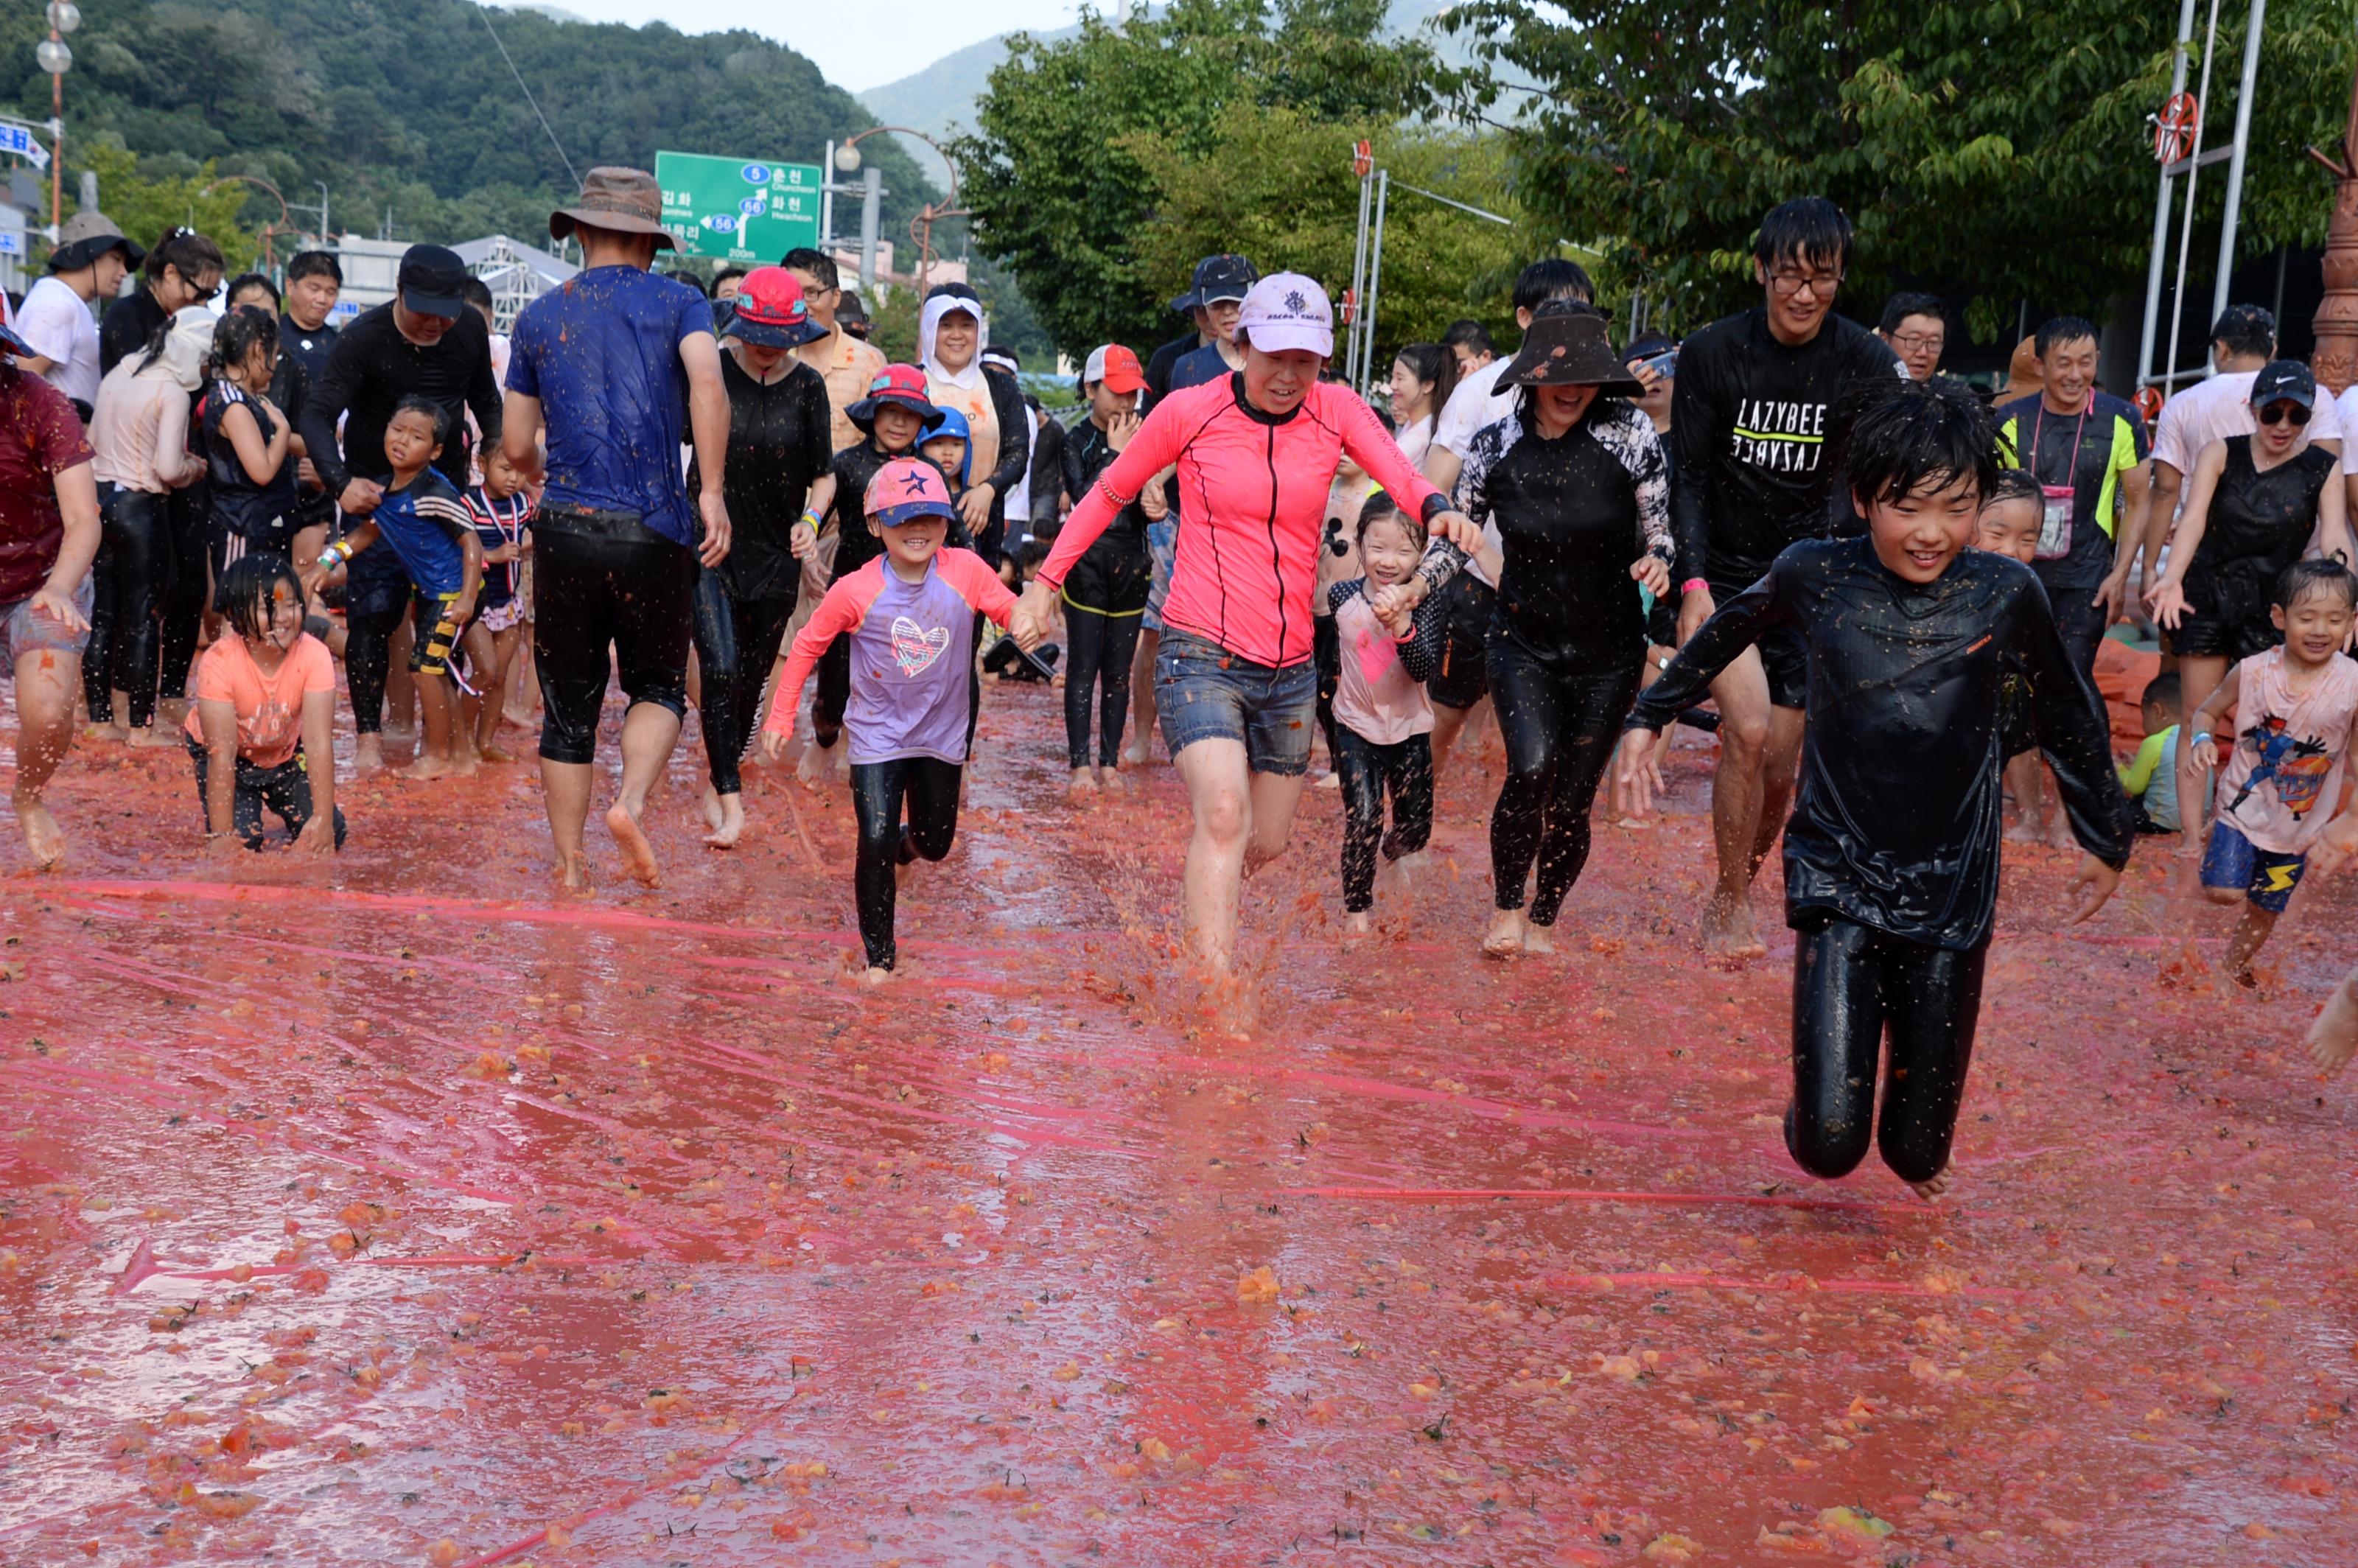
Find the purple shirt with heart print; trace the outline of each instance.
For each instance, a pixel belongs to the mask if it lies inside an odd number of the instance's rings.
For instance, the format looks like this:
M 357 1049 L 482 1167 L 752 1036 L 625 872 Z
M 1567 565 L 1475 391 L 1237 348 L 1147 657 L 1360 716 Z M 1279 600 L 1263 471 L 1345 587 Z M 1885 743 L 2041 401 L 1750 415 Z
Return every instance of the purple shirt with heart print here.
M 795 642 L 769 728 L 789 727 L 801 689 L 818 656 L 839 633 L 850 640 L 850 686 L 844 719 L 853 764 L 920 757 L 964 763 L 978 614 L 1006 625 L 1016 599 L 972 551 L 946 547 L 936 554 L 922 581 L 905 582 L 882 557 L 871 560 L 835 584 Z

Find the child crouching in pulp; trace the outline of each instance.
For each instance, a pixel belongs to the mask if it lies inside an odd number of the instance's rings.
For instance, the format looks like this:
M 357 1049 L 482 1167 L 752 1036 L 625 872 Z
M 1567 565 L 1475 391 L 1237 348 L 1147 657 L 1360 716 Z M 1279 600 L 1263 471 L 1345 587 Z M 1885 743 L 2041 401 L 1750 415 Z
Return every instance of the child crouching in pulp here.
M 1337 651 L 1332 748 L 1347 815 L 1340 860 L 1348 933 L 1368 932 L 1379 847 L 1387 861 L 1404 862 L 1425 849 L 1433 827 L 1433 793 L 1430 734 L 1435 719 L 1423 683 L 1437 666 L 1444 622 L 1443 599 L 1428 594 L 1412 612 L 1386 622 L 1372 607 L 1369 590 L 1400 585 L 1414 575 L 1425 549 L 1424 532 L 1403 518 L 1389 497 L 1379 492 L 1368 496 L 1357 516 L 1355 544 L 1365 575 L 1335 584 L 1328 592 Z M 1392 831 L 1384 832 L 1384 799 L 1389 789 L 1392 806 Z
M 207 848 L 218 857 L 263 849 L 265 807 L 284 821 L 297 850 L 316 855 L 341 848 L 346 824 L 336 805 L 331 730 L 335 684 L 334 661 L 324 644 L 304 630 L 306 595 L 293 570 L 275 553 L 244 555 L 226 567 L 214 602 L 230 633 L 211 643 L 199 663 L 194 680 L 196 703 L 187 720 L 186 737 L 203 811 Z
M 1807 641 L 1810 701 L 1801 784 L 1784 837 L 1787 923 L 1796 931 L 1791 1098 L 1785 1138 L 1796 1163 L 1823 1179 L 1848 1174 L 1876 1142 L 1887 1165 L 1925 1198 L 1943 1193 L 1975 1027 L 1998 882 L 2005 680 L 2022 678 L 2029 729 L 2057 779 L 2070 825 L 2087 853 L 2072 881 L 2072 923 L 2090 918 L 2112 894 L 2134 838 L 2129 809 L 2115 773 L 2104 707 L 2065 652 L 2045 595 L 2028 568 L 1974 544 L 1983 499 L 1998 479 L 1989 416 L 1960 383 L 1938 381 L 1869 386 L 1836 426 L 1844 432 L 1834 470 L 1847 475 L 1868 535 L 1789 546 L 1763 579 L 1718 611 L 1636 702 L 1619 762 L 1625 783 L 1642 797 L 1653 739 L 1765 630 L 1792 627 Z M 1890 1071 L 1878 1112 L 1875 1092 L 1887 1035 Z
M 884 982 L 896 966 L 895 908 L 899 874 L 919 859 L 940 861 L 952 849 L 968 745 L 978 616 L 1007 627 L 1017 600 L 973 551 L 944 546 L 957 515 L 941 471 L 923 460 L 894 459 L 877 471 L 863 498 L 868 526 L 883 541 L 884 554 L 836 582 L 781 660 L 777 691 L 763 732 L 763 755 L 775 762 L 789 740 L 803 688 L 825 651 L 840 635 L 849 647 L 849 689 L 841 721 L 849 742 L 850 779 L 859 833 L 854 889 L 870 985 Z

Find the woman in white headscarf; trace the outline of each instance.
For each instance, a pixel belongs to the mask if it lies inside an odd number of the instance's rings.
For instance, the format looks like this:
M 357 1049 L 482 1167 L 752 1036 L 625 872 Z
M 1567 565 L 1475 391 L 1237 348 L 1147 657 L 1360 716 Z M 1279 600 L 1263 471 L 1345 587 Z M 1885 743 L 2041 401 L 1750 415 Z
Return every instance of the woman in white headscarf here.
M 201 384 L 203 365 L 213 338 L 214 318 L 201 306 L 185 306 L 168 319 L 144 348 L 120 361 L 101 384 L 90 430 L 104 531 L 94 566 L 91 641 L 82 664 L 85 699 L 98 735 L 140 746 L 177 746 L 177 734 L 157 735 L 152 723 L 158 688 L 161 614 L 176 569 L 166 498 L 203 474 L 203 460 L 189 451 L 188 432 L 192 395 Z
M 983 364 L 981 355 L 987 344 L 987 319 L 978 297 L 964 285 L 948 284 L 932 290 L 924 303 L 919 328 L 919 359 L 927 379 L 929 399 L 938 407 L 954 408 L 966 417 L 970 432 L 969 470 L 976 477 L 957 503 L 979 553 L 996 567 L 1003 537 L 1005 497 L 1024 480 L 1029 450 L 1029 421 L 1014 378 Z M 996 455 L 988 472 L 982 464 Z

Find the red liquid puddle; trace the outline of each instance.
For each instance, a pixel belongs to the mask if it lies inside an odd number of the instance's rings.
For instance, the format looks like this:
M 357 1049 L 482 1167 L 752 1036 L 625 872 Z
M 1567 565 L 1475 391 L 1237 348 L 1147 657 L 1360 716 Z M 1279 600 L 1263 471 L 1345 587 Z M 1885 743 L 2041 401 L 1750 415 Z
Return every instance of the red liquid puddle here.
M 1605 827 L 1548 960 L 1481 961 L 1492 760 L 1454 767 L 1432 866 L 1414 888 L 1379 893 L 1378 937 L 1346 948 L 1336 925 L 1336 796 L 1308 792 L 1293 851 L 1249 891 L 1251 1039 L 1215 1028 L 1171 960 L 1185 808 L 1164 766 L 1135 795 L 1067 805 L 1054 695 L 991 692 L 958 849 L 903 899 L 904 977 L 881 994 L 853 986 L 849 800 L 756 769 L 744 847 L 714 856 L 698 843 L 701 754 L 686 746 L 648 813 L 666 885 L 639 892 L 612 865 L 589 898 L 553 895 L 529 765 L 438 787 L 348 782 L 353 848 L 325 868 L 270 855 L 228 875 L 201 860 L 184 759 L 79 747 L 52 793 L 74 849 L 66 874 L 1 881 L 0 1106 L 0 1563 L 1703 1563 L 2313 1564 L 2358 1561 L 2358 1446 L 2351 1442 L 2353 1090 L 2315 1081 L 2297 1042 L 2349 955 L 2347 883 L 2305 889 L 2268 952 L 2274 995 L 2218 994 L 2223 916 L 2171 898 L 2163 858 L 2148 853 L 2092 931 L 2054 929 L 2068 856 L 2012 849 L 1952 1203 L 1928 1208 L 1876 1167 L 1831 1185 L 1801 1176 L 1782 1152 L 1788 979 L 1772 871 L 1756 898 L 1779 957 L 1734 972 L 1704 966 L 1691 941 L 1707 858 L 1705 750 L 1673 754 L 1671 816 L 1643 832 Z

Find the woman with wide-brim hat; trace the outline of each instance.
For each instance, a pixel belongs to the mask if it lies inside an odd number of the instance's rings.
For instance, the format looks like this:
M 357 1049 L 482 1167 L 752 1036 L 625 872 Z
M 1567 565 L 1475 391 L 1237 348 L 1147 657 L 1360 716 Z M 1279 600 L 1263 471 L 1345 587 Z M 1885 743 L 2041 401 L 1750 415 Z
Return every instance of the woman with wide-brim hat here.
M 799 281 L 782 265 L 757 267 L 739 280 L 730 345 L 720 354 L 721 380 L 730 402 L 730 424 L 723 486 L 733 535 L 731 552 L 717 566 L 703 566 L 695 600 L 694 642 L 699 670 L 698 699 L 710 779 L 702 802 L 710 847 L 733 848 L 744 827 L 740 764 L 749 745 L 763 688 L 796 607 L 803 559 L 817 550 L 817 518 L 824 515 L 833 497 L 831 413 L 823 377 L 793 351 L 827 332 L 812 319 Z M 700 490 L 700 474 L 691 469 L 690 491 Z
M 1674 551 L 1670 529 L 1668 469 L 1653 424 L 1632 401 L 1643 389 L 1614 351 L 1604 319 L 1589 305 L 1563 299 L 1540 309 L 1505 379 L 1524 389 L 1515 414 L 1478 432 L 1465 460 L 1458 492 L 1473 523 L 1498 524 L 1504 562 L 1486 648 L 1487 673 L 1509 766 L 1490 823 L 1496 913 L 1482 946 L 1494 957 L 1553 950 L 1549 932 L 1589 852 L 1591 806 L 1639 687 L 1646 638 L 1641 587 L 1658 597 L 1667 592 Z M 1525 885 L 1535 860 L 1538 887 L 1526 914 Z

